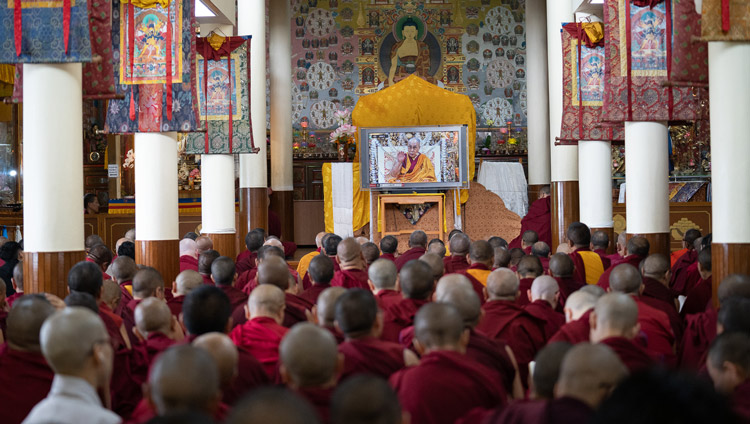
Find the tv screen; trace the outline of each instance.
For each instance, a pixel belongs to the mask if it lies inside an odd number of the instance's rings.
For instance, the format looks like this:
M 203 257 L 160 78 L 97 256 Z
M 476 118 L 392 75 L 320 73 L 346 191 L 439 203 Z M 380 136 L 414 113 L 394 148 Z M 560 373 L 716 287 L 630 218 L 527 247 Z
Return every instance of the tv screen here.
M 467 126 L 433 126 L 366 128 L 360 128 L 360 158 L 362 170 L 361 185 L 362 189 L 381 190 L 468 188 Z

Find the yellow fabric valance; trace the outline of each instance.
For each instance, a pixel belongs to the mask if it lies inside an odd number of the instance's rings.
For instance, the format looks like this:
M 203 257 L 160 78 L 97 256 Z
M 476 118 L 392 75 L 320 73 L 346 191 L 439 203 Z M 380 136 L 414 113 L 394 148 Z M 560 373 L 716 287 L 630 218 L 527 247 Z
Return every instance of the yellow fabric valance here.
M 165 9 L 170 5 L 170 0 L 123 0 L 120 2 L 124 4 L 131 3 L 137 7 L 144 9 L 152 8 L 158 5 Z

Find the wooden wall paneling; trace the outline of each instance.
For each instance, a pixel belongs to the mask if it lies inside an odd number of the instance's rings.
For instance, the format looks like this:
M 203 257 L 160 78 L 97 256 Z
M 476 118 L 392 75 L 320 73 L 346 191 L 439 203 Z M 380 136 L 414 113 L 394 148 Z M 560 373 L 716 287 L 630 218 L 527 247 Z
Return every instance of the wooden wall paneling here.
M 294 241 L 301 246 L 314 246 L 317 233 L 325 231 L 324 206 L 324 201 L 312 200 L 294 201 Z
M 712 266 L 713 298 L 714 306 L 718 308 L 718 302 L 717 289 L 726 276 L 737 273 L 750 275 L 750 243 L 712 243 Z
M 607 233 L 609 237 L 609 244 L 606 251 L 609 254 L 614 254 L 615 252 L 616 239 L 614 231 L 614 228 L 590 228 L 592 234 L 597 231 L 603 231 Z
M 157 269 L 161 274 L 166 284 L 170 284 L 177 276 L 179 272 L 179 240 L 136 240 L 136 264 L 150 266 Z
M 240 188 L 240 221 L 239 232 L 243 237 L 251 230 L 255 228 L 264 228 L 267 232 L 268 228 L 268 197 L 266 188 L 262 187 L 258 188 Z
M 51 293 L 63 299 L 67 296 L 67 275 L 70 269 L 77 263 L 85 259 L 85 251 L 71 251 L 69 252 L 24 252 L 23 256 L 24 288 L 26 293 Z
M 209 233 L 201 234 L 207 236 L 212 240 L 213 244 L 213 249 L 219 252 L 223 256 L 231 257 L 234 261 L 237 255 L 236 247 L 237 235 L 236 233 L 226 234 Z
M 277 213 L 281 224 L 281 239 L 285 241 L 294 241 L 294 214 L 293 210 L 294 206 L 293 197 L 293 191 L 273 191 L 270 197 L 270 203 L 271 209 Z

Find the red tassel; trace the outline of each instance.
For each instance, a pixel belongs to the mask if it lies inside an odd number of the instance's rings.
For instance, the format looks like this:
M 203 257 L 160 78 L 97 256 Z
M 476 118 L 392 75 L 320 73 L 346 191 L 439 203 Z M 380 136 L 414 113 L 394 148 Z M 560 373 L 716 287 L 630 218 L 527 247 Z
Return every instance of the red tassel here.
M 14 36 L 15 48 L 17 57 L 20 57 L 22 50 L 22 7 L 21 0 L 14 0 Z
M 68 52 L 70 31 L 71 9 L 71 0 L 63 0 L 63 33 L 65 53 L 67 56 Z
M 729 0 L 722 0 L 721 3 L 722 27 L 722 31 L 729 32 L 731 27 L 730 20 L 730 7 Z

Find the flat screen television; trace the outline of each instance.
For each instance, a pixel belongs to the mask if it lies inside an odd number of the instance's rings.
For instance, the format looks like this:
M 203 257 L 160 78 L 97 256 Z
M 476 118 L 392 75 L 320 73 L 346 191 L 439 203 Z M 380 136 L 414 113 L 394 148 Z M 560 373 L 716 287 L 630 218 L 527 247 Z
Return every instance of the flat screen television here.
M 469 173 L 467 143 L 467 125 L 448 126 L 381 127 L 375 128 L 360 128 L 361 188 L 373 190 L 430 190 L 468 188 Z

